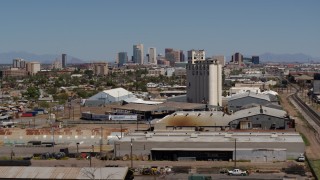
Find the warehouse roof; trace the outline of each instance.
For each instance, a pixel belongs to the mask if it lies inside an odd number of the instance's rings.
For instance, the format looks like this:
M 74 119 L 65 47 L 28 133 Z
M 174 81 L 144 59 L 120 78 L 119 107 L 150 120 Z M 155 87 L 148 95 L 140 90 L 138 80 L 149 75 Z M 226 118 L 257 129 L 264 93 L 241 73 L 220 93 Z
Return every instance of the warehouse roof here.
M 237 138 L 237 142 L 291 142 L 304 143 L 299 133 L 293 132 L 280 133 L 268 132 L 231 132 L 233 133 L 227 132 L 201 132 L 183 131 L 175 130 L 177 131 L 159 132 L 155 132 L 146 134 L 142 133 L 135 133 L 129 134 L 118 141 L 128 142 L 132 140 L 138 142 L 229 142 L 233 141 Z
M 156 121 L 155 124 L 165 124 L 165 126 L 183 126 L 187 127 L 189 126 L 193 127 L 200 126 L 224 127 L 228 126 L 230 122 L 235 120 L 257 115 L 262 114 L 269 116 L 281 118 L 284 118 L 288 115 L 285 111 L 278 109 L 262 106 L 253 107 L 246 109 L 240 110 L 230 115 L 225 113 L 221 111 L 196 111 L 192 112 L 188 111 L 179 111 L 169 115 L 161 119 Z
M 230 120 L 226 120 L 225 118 L 222 118 L 223 114 L 223 112 L 219 111 L 205 111 L 193 112 L 179 111 L 181 112 L 176 112 L 161 119 L 156 122 L 156 124 L 166 124 L 166 126 L 193 126 L 191 127 L 200 126 L 228 126 Z
M 257 107 L 253 107 L 248 109 L 244 109 L 240 111 L 235 112 L 235 113 L 230 116 L 230 120 L 235 120 L 245 118 L 251 116 L 257 115 L 260 114 L 264 114 L 270 116 L 281 118 L 283 118 L 287 116 L 287 112 L 279 109 L 277 109 L 263 106 L 259 106 Z
M 132 92 L 126 90 L 123 88 L 114 88 L 116 89 L 104 90 L 103 92 L 111 96 L 116 97 L 126 96 L 133 93 L 130 93 Z
M 262 100 L 270 101 L 270 96 L 266 94 L 262 94 L 249 92 L 244 92 L 246 93 L 241 93 L 233 95 L 227 99 L 229 100 L 227 101 L 232 101 L 238 99 L 239 99 L 247 97 L 251 97 L 259 99 L 264 99 Z

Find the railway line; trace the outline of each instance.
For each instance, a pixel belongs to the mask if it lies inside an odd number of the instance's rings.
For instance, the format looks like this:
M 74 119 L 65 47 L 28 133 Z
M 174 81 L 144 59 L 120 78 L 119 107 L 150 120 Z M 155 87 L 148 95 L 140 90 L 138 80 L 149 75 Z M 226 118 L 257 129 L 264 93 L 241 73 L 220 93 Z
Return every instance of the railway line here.
M 293 86 L 296 90 L 296 92 L 290 96 L 291 98 L 308 117 L 318 126 L 320 127 L 320 116 L 315 110 L 310 107 L 302 100 L 300 98 L 298 95 L 299 90 L 297 88 Z M 320 135 L 318 131 L 313 127 L 313 131 L 317 140 L 319 144 L 320 142 Z

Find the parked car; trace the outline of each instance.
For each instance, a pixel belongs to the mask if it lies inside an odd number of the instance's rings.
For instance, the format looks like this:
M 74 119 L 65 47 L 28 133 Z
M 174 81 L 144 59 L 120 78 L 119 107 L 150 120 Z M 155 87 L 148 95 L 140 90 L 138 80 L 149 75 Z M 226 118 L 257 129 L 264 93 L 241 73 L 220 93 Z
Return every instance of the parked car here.
M 228 171 L 228 175 L 235 176 L 247 176 L 248 174 L 248 172 L 247 171 L 243 171 L 239 169 L 234 169 L 230 171 Z
M 298 158 L 297 161 L 300 162 L 304 162 L 305 161 L 305 157 L 302 153 Z
M 3 115 L 3 113 L 0 117 L 0 120 L 8 120 L 9 118 L 9 116 L 7 115 Z

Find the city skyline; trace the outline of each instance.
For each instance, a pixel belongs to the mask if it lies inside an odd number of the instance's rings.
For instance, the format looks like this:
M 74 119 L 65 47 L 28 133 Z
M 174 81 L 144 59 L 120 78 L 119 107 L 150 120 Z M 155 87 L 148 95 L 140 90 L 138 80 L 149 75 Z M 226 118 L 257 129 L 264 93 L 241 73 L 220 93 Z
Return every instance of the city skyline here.
M 0 8 L 0 18 L 2 23 L 0 53 L 16 51 L 21 51 L 39 54 L 59 54 L 66 53 L 87 61 L 103 59 L 113 61 L 119 52 L 128 52 L 128 56 L 131 57 L 133 44 L 143 44 L 145 48 L 144 57 L 148 48 L 153 47 L 157 48 L 157 53 L 164 55 L 165 48 L 181 49 L 185 52 L 192 49 L 204 49 L 208 55 L 222 55 L 229 56 L 237 51 L 247 55 L 257 55 L 268 52 L 279 54 L 286 53 L 292 54 L 302 53 L 316 57 L 320 57 L 318 49 L 320 26 L 317 22 L 320 16 L 320 12 L 316 10 L 320 5 L 318 1 L 303 2 L 294 0 L 274 1 L 261 1 L 245 0 L 240 2 L 234 1 L 209 1 L 203 0 L 196 3 L 189 1 L 183 3 L 179 2 L 160 1 L 150 4 L 145 1 L 134 2 L 98 1 L 59 1 L 45 2 L 37 0 L 31 0 L 27 2 L 19 1 L 2 1 Z

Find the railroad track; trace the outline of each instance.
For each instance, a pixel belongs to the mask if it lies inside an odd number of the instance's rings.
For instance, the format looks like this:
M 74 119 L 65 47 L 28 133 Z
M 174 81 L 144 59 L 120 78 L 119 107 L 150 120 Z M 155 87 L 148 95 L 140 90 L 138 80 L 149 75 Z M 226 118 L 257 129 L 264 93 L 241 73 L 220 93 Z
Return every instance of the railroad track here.
M 298 95 L 298 91 L 299 92 L 297 88 L 293 86 L 296 90 L 296 92 L 290 96 L 294 102 L 298 105 L 303 112 L 320 127 L 320 115 L 316 112 L 310 107 L 302 100 L 300 98 Z M 315 129 L 313 127 L 313 131 L 317 140 L 319 144 L 320 142 L 320 136 L 319 132 Z

